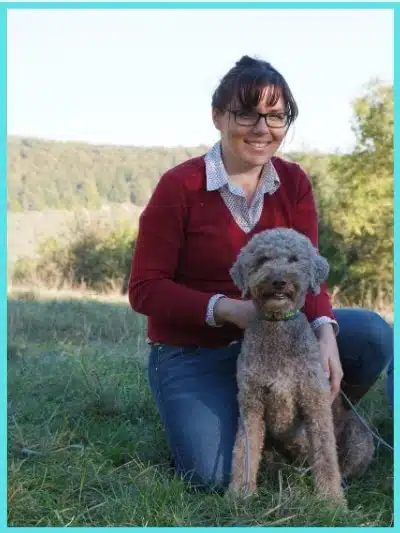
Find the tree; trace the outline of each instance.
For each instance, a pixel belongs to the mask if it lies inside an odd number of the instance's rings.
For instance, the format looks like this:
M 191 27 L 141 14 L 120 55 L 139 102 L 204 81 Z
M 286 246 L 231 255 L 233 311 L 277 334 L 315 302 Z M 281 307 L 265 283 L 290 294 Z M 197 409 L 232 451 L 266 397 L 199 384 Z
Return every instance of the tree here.
M 383 84 L 377 80 L 373 80 L 366 87 L 363 95 L 356 99 L 353 104 L 353 118 L 352 127 L 356 140 L 354 152 L 334 160 L 330 167 L 340 185 L 337 202 L 331 206 L 331 222 L 335 231 L 342 236 L 347 250 L 348 272 L 348 286 L 359 291 L 368 287 L 369 297 L 373 299 L 383 294 L 392 296 L 393 268 L 393 92 L 393 87 Z

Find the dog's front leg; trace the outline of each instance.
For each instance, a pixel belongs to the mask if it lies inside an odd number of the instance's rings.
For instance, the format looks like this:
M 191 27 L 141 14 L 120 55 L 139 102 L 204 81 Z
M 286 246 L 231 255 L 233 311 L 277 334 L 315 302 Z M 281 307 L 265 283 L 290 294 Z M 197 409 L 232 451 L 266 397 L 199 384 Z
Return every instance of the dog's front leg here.
M 317 492 L 339 506 L 346 507 L 346 502 L 341 484 L 341 477 L 339 466 L 334 427 L 330 401 L 328 395 L 321 396 L 321 392 L 316 387 L 315 390 L 311 387 L 306 391 L 306 396 L 303 400 L 301 407 L 305 422 L 306 433 L 309 441 L 309 460 L 314 476 Z
M 232 471 L 232 475 L 229 492 L 237 496 L 246 497 L 255 491 L 257 483 L 257 476 L 263 448 L 265 431 L 264 412 L 264 404 L 254 397 L 254 388 L 250 392 L 250 387 L 246 387 L 239 390 L 240 420 L 233 452 Z

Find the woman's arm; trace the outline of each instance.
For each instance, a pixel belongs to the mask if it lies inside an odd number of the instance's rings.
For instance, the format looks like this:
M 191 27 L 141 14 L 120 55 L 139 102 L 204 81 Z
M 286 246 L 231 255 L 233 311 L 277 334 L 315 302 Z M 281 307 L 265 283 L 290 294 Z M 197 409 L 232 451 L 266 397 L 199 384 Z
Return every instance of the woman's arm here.
M 320 351 L 325 372 L 330 379 L 331 385 L 331 397 L 333 401 L 340 391 L 341 382 L 343 377 L 343 371 L 340 358 L 335 333 L 332 324 L 328 323 L 325 323 L 314 330 L 318 340 L 319 340 Z
M 129 299 L 132 308 L 139 313 L 179 324 L 183 327 L 193 325 L 204 325 L 208 301 L 213 294 L 197 291 L 174 282 L 174 278 L 178 262 L 180 250 L 184 246 L 185 234 L 185 224 L 188 211 L 185 193 L 181 182 L 172 170 L 162 176 L 150 200 L 140 218 L 138 236 L 134 253 L 128 289 Z

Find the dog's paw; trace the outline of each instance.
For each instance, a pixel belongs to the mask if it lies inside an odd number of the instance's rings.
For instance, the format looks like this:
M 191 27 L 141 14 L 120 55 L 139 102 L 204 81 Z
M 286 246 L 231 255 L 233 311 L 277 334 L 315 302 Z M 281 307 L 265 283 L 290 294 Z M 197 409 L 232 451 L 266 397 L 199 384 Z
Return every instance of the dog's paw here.
M 324 498 L 327 506 L 328 507 L 332 509 L 340 509 L 345 511 L 348 510 L 347 500 L 346 499 L 343 492 L 340 492 L 340 493 L 328 495 Z
M 227 491 L 226 494 L 227 497 L 230 498 L 243 500 L 255 494 L 256 487 L 250 486 L 246 486 L 246 484 L 231 482 Z

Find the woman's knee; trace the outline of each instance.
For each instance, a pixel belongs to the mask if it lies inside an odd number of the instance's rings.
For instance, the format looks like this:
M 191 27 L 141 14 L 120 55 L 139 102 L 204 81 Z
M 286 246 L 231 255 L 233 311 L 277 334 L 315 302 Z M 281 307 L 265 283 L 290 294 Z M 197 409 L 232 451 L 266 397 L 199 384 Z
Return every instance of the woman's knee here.
M 360 385 L 371 385 L 392 360 L 393 356 L 393 329 L 376 311 L 355 308 L 347 309 L 336 309 L 334 313 L 339 324 L 338 344 L 346 379 L 350 383 Z
M 221 492 L 225 491 L 228 488 L 230 480 L 230 468 L 226 469 L 219 468 L 215 470 L 214 465 L 208 464 L 206 463 L 202 465 L 197 465 L 191 471 L 183 468 L 177 468 L 177 472 L 193 489 L 204 492 L 214 491 Z
M 368 315 L 369 326 L 365 334 L 366 334 L 368 343 L 372 346 L 374 354 L 380 363 L 381 371 L 393 360 L 393 330 L 389 323 L 380 315 L 374 311 L 367 311 Z

